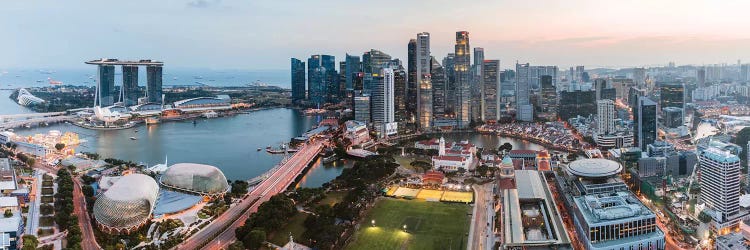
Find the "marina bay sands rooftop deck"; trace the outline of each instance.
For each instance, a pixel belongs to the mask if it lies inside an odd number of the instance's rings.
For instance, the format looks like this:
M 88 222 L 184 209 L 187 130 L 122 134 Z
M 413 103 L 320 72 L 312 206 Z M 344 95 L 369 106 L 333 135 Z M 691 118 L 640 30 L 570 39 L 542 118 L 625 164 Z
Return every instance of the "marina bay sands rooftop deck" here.
M 101 59 L 93 60 L 85 62 L 86 64 L 97 65 L 122 65 L 145 66 L 163 66 L 164 64 L 163 62 L 147 59 L 135 61 L 121 61 L 117 59 L 109 59 L 103 58 Z

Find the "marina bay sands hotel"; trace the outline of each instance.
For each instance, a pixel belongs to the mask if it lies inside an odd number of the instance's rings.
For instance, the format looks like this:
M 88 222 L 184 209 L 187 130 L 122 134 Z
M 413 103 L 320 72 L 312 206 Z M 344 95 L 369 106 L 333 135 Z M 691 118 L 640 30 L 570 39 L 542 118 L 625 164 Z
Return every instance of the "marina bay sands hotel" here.
M 162 103 L 162 70 L 163 62 L 149 60 L 127 61 L 120 61 L 117 59 L 100 59 L 86 62 L 84 63 L 98 66 L 96 92 L 94 106 L 106 107 L 114 105 L 117 102 L 122 102 L 125 107 L 139 104 L 138 87 L 138 76 L 139 66 L 145 66 L 147 79 L 145 98 L 141 99 L 139 103 Z M 119 94 L 115 92 L 115 66 L 122 66 L 122 87 Z

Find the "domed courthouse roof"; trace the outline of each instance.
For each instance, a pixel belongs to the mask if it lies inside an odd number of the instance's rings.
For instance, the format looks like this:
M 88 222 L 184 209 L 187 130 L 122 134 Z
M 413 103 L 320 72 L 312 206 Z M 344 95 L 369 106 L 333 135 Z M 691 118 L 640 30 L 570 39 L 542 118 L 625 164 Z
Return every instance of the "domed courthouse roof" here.
M 209 165 L 189 163 L 178 163 L 169 167 L 160 178 L 160 183 L 165 186 L 185 191 L 197 193 L 203 195 L 216 195 L 225 193 L 229 188 L 226 177 L 224 175 L 218 168 Z
M 97 223 L 103 230 L 113 233 L 127 233 L 143 225 L 150 217 L 152 212 L 158 195 L 159 187 L 155 180 L 149 176 L 141 174 L 131 174 L 122 177 L 118 180 L 105 192 L 97 198 L 93 208 L 93 213 Z

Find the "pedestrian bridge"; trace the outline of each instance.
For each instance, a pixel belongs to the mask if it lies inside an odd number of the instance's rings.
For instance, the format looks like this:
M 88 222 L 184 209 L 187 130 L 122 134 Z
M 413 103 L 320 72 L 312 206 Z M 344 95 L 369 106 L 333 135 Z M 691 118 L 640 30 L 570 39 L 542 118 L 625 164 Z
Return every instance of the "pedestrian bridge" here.
M 50 117 L 66 115 L 66 112 L 48 112 L 46 113 L 35 113 L 13 114 L 0 114 L 0 122 L 4 123 L 9 122 L 15 120 L 27 119 L 45 117 Z

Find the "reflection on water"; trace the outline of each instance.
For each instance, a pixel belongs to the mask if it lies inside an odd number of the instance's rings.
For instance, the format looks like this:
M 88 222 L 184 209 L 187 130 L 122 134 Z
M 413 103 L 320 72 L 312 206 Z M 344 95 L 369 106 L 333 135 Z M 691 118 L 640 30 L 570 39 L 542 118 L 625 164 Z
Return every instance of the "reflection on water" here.
M 192 121 L 168 122 L 150 126 L 141 126 L 129 129 L 109 131 L 99 131 L 83 129 L 69 124 L 58 124 L 47 127 L 16 131 L 21 134 L 45 133 L 52 129 L 77 132 L 86 141 L 77 151 L 98 152 L 103 157 L 110 157 L 146 163 L 148 166 L 164 162 L 165 155 L 169 158 L 170 164 L 182 162 L 202 163 L 217 166 L 224 172 L 228 179 L 248 179 L 261 174 L 271 168 L 282 159 L 282 155 L 272 155 L 256 149 L 270 146 L 277 146 L 313 127 L 315 117 L 305 117 L 300 111 L 289 109 L 273 109 L 253 112 L 232 117 L 209 119 L 199 119 L 195 125 Z M 135 136 L 136 140 L 128 139 Z
M 88 130 L 68 124 L 55 124 L 50 126 L 16 131 L 24 135 L 46 132 L 53 129 L 65 132 L 71 131 L 78 133 L 83 142 L 76 151 L 96 152 L 105 158 L 109 157 L 145 163 L 150 166 L 164 162 L 165 156 L 169 157 L 170 164 L 186 162 L 214 165 L 221 169 L 230 180 L 252 178 L 266 172 L 282 159 L 282 155 L 271 155 L 257 148 L 264 149 L 268 146 L 276 147 L 311 128 L 321 118 L 304 116 L 301 111 L 289 109 L 272 109 L 253 112 L 232 117 L 209 119 L 198 119 L 194 125 L 192 121 L 168 122 L 150 126 L 141 126 L 129 129 L 108 131 Z M 327 164 L 322 164 L 319 158 L 312 168 L 298 185 L 304 187 L 317 187 L 339 175 L 343 169 L 353 165 L 352 160 L 342 160 Z M 524 141 L 474 133 L 446 134 L 447 141 L 470 140 L 479 146 L 497 148 L 501 143 L 510 142 L 514 149 L 544 149 L 539 145 Z

